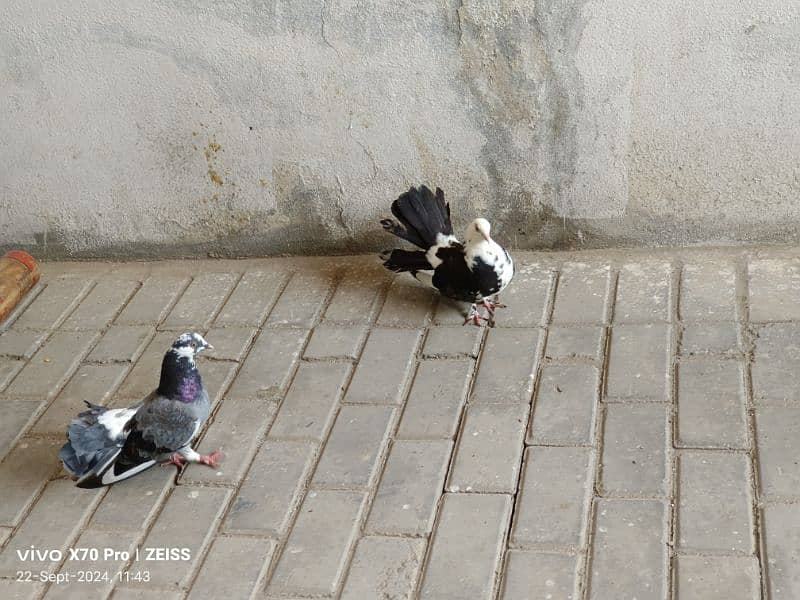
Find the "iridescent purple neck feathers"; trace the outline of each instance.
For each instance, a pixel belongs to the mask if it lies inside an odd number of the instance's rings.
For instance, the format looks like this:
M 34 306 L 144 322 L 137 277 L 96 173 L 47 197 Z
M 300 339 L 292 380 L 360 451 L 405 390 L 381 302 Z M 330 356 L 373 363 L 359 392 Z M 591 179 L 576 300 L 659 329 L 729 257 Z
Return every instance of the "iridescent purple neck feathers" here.
M 202 391 L 202 381 L 194 360 L 186 356 L 181 356 L 169 350 L 165 355 L 162 363 L 161 376 L 157 392 L 163 396 L 186 403 L 191 403 L 200 398 Z

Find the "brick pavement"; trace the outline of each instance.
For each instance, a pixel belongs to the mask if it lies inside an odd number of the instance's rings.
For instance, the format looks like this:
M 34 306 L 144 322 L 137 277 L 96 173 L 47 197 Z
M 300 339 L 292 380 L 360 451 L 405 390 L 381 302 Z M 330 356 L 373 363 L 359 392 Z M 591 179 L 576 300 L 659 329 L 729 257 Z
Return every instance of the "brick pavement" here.
M 385 271 L 371 257 L 143 263 L 52 263 L 43 265 L 43 282 L 0 332 L 0 598 L 165 598 L 526 599 L 795 600 L 800 597 L 800 266 L 792 249 L 522 254 L 495 329 L 461 327 L 458 306 Z M 224 452 L 219 470 L 191 465 L 177 482 L 173 470 L 157 468 L 107 490 L 81 491 L 66 480 L 57 456 L 65 425 L 84 399 L 117 407 L 136 400 L 155 386 L 162 354 L 176 331 L 201 330 L 218 349 L 200 363 L 215 406 L 197 447 Z M 188 548 L 187 560 L 148 561 L 116 555 L 83 561 L 50 555 L 22 562 L 16 551 L 33 547 L 47 551 L 80 547 L 132 552 L 152 547 Z M 111 578 L 93 583 L 16 580 L 18 570 L 55 575 L 92 570 Z

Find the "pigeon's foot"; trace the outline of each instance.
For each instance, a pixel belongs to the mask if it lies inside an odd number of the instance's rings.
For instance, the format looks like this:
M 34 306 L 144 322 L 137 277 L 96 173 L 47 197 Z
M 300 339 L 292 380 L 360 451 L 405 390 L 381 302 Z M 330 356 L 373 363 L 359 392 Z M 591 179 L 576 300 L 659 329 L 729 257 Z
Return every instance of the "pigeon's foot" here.
M 199 462 L 204 465 L 214 468 L 217 468 L 219 459 L 221 458 L 221 454 L 219 450 L 215 450 L 212 454 L 208 455 L 199 455 Z
M 493 301 L 487 298 L 484 298 L 480 304 L 486 309 L 489 314 L 493 316 L 496 309 L 499 308 L 504 308 L 507 306 L 504 304 L 499 302 L 499 298 L 495 298 Z
M 478 312 L 476 304 L 472 304 L 469 312 L 465 318 L 463 325 L 467 325 L 469 323 L 476 326 L 482 326 L 482 320 L 489 321 Z
M 173 453 L 167 461 L 161 463 L 162 467 L 170 465 L 175 465 L 180 473 L 185 469 L 187 462 L 186 458 L 182 455 L 178 453 Z

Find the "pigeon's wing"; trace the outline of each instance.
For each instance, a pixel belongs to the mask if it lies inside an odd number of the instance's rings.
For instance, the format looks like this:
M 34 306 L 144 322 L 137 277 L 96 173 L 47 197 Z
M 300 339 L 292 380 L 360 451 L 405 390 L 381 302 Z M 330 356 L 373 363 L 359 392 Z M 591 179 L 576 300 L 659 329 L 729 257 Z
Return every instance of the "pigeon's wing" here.
M 454 242 L 451 246 L 440 248 L 435 255 L 443 262 L 435 268 L 432 280 L 433 284 L 444 296 L 466 302 L 474 302 L 478 293 L 474 275 L 467 266 L 463 246 Z
M 202 414 L 194 403 L 186 403 L 157 395 L 143 404 L 132 420 L 132 429 L 125 445 L 132 451 L 154 455 L 172 453 L 188 445 L 199 429 L 208 413 Z M 198 404 L 201 406 L 209 402 L 200 400 Z M 202 393 L 207 399 L 207 392 L 203 389 Z

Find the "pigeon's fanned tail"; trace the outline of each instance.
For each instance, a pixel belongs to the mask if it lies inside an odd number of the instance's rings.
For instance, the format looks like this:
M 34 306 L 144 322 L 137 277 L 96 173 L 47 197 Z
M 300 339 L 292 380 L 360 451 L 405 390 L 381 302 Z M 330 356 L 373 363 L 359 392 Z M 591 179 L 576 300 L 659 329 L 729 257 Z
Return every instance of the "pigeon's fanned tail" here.
M 452 235 L 452 225 L 450 219 L 449 205 L 445 201 L 443 191 L 437 187 L 435 196 L 427 186 L 422 185 L 419 189 L 413 187 L 396 199 L 391 206 L 392 213 L 401 223 L 386 219 L 381 222 L 384 228 L 395 235 L 412 243 L 425 250 L 437 244 L 439 233 L 445 236 Z
M 405 271 L 414 273 L 421 270 L 429 270 L 433 268 L 427 260 L 425 252 L 421 251 L 411 251 L 399 249 L 395 249 L 390 252 L 387 251 L 381 254 L 381 258 L 385 267 L 390 270 L 396 272 L 403 272 Z

